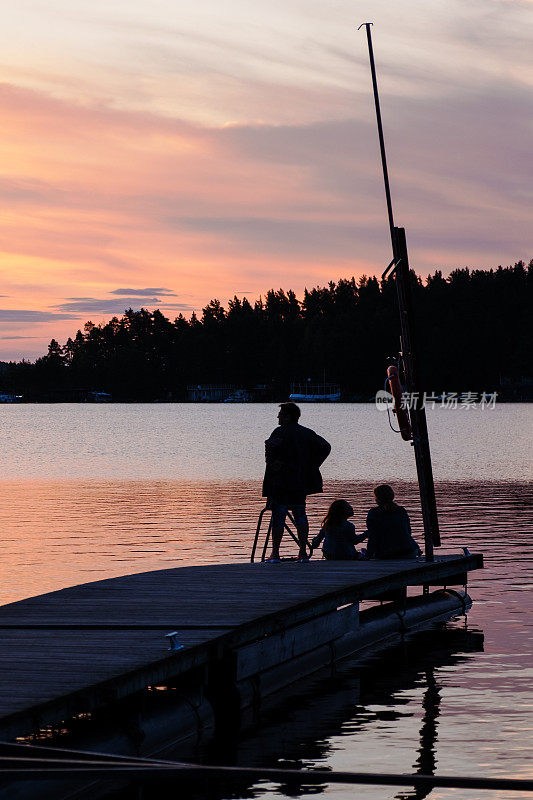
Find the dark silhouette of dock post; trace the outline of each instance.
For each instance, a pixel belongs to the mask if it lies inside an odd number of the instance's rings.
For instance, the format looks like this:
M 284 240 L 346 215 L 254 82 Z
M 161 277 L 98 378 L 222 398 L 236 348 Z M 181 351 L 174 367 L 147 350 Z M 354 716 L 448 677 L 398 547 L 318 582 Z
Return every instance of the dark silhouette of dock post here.
M 433 547 L 441 545 L 430 449 L 425 409 L 420 401 L 420 386 L 417 373 L 415 354 L 415 336 L 412 323 L 412 295 L 410 283 L 410 272 L 405 232 L 404 228 L 394 227 L 394 251 L 396 266 L 394 271 L 400 311 L 402 354 L 407 391 L 414 400 L 410 409 L 410 419 L 413 432 L 413 445 L 420 493 L 424 532 L 426 559 L 430 561 L 434 559 Z

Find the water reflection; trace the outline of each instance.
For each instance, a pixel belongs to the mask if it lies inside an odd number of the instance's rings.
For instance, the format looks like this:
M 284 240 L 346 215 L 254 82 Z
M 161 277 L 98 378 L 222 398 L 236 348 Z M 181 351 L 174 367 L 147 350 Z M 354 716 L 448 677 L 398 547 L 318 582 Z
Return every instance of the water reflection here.
M 408 724 L 412 734 L 403 746 L 417 773 L 434 774 L 437 763 L 437 729 L 442 691 L 435 676 L 445 667 L 460 668 L 469 654 L 483 651 L 483 636 L 479 631 L 452 627 L 418 633 L 371 657 L 342 662 L 333 674 L 319 674 L 285 696 L 284 702 L 264 711 L 257 729 L 235 739 L 226 732 L 196 757 L 201 761 L 228 765 L 318 769 L 330 768 L 370 771 L 369 761 L 383 753 L 384 729 L 391 733 Z M 332 785 L 302 786 L 296 779 L 279 784 L 217 778 L 215 782 L 192 780 L 181 786 L 181 795 L 189 800 L 276 796 L 291 797 L 323 793 L 366 798 L 395 797 L 399 800 L 423 800 L 432 790 L 404 790 L 395 794 L 392 788 L 364 786 L 350 788 Z M 147 782 L 143 786 L 143 800 L 159 800 L 171 787 Z M 403 761 L 401 769 L 390 759 L 374 771 L 412 771 Z M 339 766 L 332 764 L 344 747 L 350 749 L 350 759 Z M 138 787 L 136 783 L 123 798 L 133 798 Z M 169 757 L 180 757 L 180 752 L 171 753 Z
M 420 745 L 417 758 L 413 770 L 414 774 L 427 775 L 434 775 L 436 767 L 436 755 L 437 727 L 441 701 L 440 688 L 436 681 L 433 668 L 428 668 L 425 673 L 426 687 L 422 704 L 424 709 L 424 713 L 420 735 Z M 399 800 L 407 800 L 407 798 L 414 797 L 418 800 L 422 800 L 431 793 L 431 789 L 424 789 L 417 786 L 414 791 L 407 793 L 403 792 L 397 796 Z

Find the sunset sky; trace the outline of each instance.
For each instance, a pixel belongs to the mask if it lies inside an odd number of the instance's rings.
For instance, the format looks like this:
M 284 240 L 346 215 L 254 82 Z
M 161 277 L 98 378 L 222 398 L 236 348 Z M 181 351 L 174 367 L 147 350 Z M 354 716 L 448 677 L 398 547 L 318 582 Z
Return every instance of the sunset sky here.
M 533 257 L 531 230 L 531 160 L 533 75 L 531 54 L 532 0 L 268 0 L 194 0 L 91 0 L 3 0 L 0 53 L 1 232 L 0 360 L 43 355 L 52 336 L 63 342 L 89 319 L 98 324 L 129 307 L 159 307 L 169 317 L 199 309 L 215 296 L 224 303 L 235 294 L 253 299 L 272 287 L 292 288 L 300 295 L 304 288 L 353 275 L 379 274 L 391 259 L 365 36 L 356 26 L 371 19 L 397 224 L 406 226 L 412 266 L 421 274 L 463 266 L 491 267 Z

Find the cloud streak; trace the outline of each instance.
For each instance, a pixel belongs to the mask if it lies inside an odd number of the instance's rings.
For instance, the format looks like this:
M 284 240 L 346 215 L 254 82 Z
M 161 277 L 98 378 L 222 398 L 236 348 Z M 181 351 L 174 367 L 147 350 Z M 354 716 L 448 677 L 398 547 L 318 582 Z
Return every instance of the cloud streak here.
M 113 290 L 109 293 L 116 295 L 145 296 L 154 296 L 152 295 L 169 296 L 173 297 L 177 295 L 169 289 L 167 289 L 160 287 L 139 289 L 121 288 Z
M 77 316 L 69 313 L 62 313 L 23 309 L 0 309 L 0 322 L 21 323 L 34 323 L 47 322 L 61 320 L 74 320 L 79 318 Z
M 74 298 L 59 304 L 55 307 L 61 312 L 75 312 L 79 314 L 122 315 L 128 309 L 138 310 L 141 308 L 163 308 L 166 310 L 177 310 L 183 312 L 191 312 L 193 309 L 189 305 L 182 303 L 169 303 L 159 298 L 143 298 L 141 302 L 137 296 L 135 297 L 125 297 L 120 299 L 100 298 Z

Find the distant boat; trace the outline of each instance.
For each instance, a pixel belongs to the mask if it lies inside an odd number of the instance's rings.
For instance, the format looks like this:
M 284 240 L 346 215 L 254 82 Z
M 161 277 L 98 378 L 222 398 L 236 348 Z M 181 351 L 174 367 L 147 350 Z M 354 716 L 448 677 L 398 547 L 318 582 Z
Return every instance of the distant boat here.
M 340 402 L 341 398 L 341 388 L 339 385 L 326 383 L 318 384 L 302 383 L 304 384 L 293 384 L 291 388 L 291 392 L 289 396 L 289 400 L 302 403 L 303 402 L 313 403 L 326 402 Z
M 251 398 L 250 393 L 245 390 L 238 390 L 222 401 L 225 403 L 241 403 L 250 402 Z

